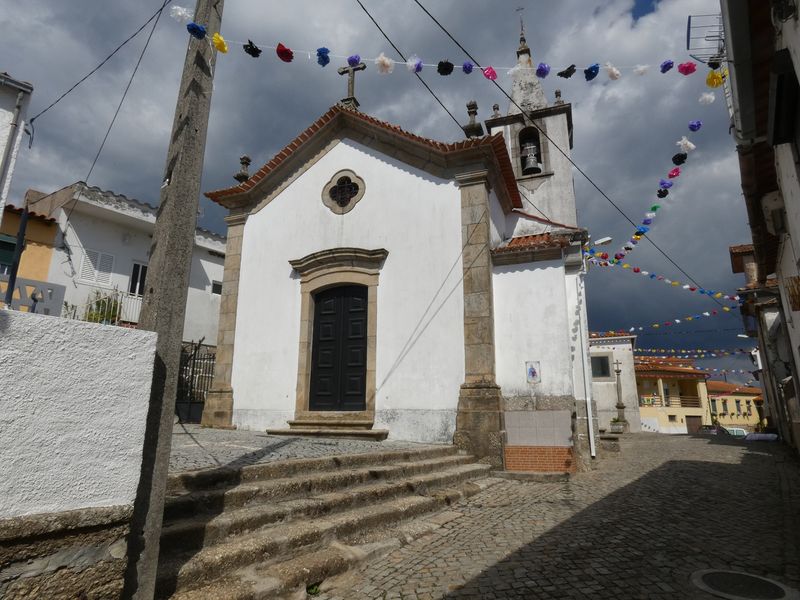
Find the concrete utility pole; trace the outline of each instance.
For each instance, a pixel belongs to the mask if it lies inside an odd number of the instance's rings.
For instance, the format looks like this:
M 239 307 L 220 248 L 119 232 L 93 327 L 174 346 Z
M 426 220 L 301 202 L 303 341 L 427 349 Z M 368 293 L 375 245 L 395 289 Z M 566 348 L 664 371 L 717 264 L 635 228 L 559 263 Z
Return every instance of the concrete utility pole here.
M 217 53 L 207 39 L 200 40 L 190 37 L 187 50 L 174 119 L 151 250 L 139 328 L 157 332 L 158 337 L 140 480 L 133 514 L 123 598 L 153 599 L 155 589 L 165 492 L 170 456 L 181 348 L 192 255 L 194 246 L 200 187 L 210 108 L 213 78 L 212 66 Z M 197 0 L 194 22 L 205 26 L 210 35 L 220 30 L 224 0 Z

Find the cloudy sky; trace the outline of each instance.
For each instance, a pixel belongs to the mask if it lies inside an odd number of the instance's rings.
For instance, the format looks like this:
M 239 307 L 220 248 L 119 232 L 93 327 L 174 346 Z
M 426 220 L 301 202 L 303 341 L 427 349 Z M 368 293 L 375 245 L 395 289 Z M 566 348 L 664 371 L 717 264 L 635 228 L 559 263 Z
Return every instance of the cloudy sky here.
M 654 201 L 658 181 L 670 169 L 676 141 L 686 133 L 697 145 L 651 230 L 651 238 L 703 287 L 733 293 L 743 276 L 731 274 L 727 246 L 750 241 L 726 105 L 719 89 L 715 104 L 698 104 L 706 72 L 702 64 L 696 75 L 660 74 L 657 67 L 663 60 L 685 61 L 687 16 L 719 13 L 719 0 L 523 0 L 487 2 L 483 0 L 424 0 L 424 4 L 482 64 L 498 67 L 500 84 L 510 91 L 510 78 L 499 67 L 513 67 L 519 32 L 517 8 L 521 6 L 534 62 L 547 62 L 555 68 L 542 85 L 549 100 L 558 87 L 574 111 L 574 161 L 636 222 Z M 336 61 L 324 70 L 300 51 L 326 46 L 336 55 L 398 56 L 354 0 L 276 2 L 260 0 L 226 0 L 222 33 L 230 42 L 250 39 L 264 47 L 282 43 L 298 52 L 293 64 L 281 63 L 270 49 L 254 60 L 232 42 L 230 54 L 218 57 L 202 190 L 229 186 L 241 154 L 249 154 L 257 168 L 345 94 L 345 80 L 335 72 Z M 0 0 L 0 70 L 34 85 L 31 115 L 45 107 L 132 33 L 160 6 L 162 0 L 69 0 Z M 156 204 L 187 39 L 185 29 L 164 13 L 89 184 Z M 84 180 L 146 38 L 147 29 L 82 86 L 36 122 L 35 144 L 22 152 L 13 180 L 12 203 L 29 188 L 51 191 L 77 180 Z M 712 300 L 617 269 L 593 269 L 588 278 L 589 319 L 592 330 L 619 329 L 665 321 L 719 308 Z M 416 133 L 444 141 L 458 140 L 464 135 L 418 81 L 402 67 L 384 77 L 371 65 L 358 77 L 356 94 L 364 111 Z M 430 64 L 446 58 L 459 65 L 466 57 L 411 0 L 362 0 L 404 55 L 417 54 Z M 741 322 L 736 312 L 664 329 L 646 328 L 637 343 L 642 347 L 737 347 L 751 343 L 736 337 Z M 465 102 L 475 98 L 485 119 L 496 102 L 505 110 L 508 101 L 478 73 L 442 77 L 429 68 L 421 74 L 452 113 L 466 122 Z M 594 238 L 613 236 L 612 251 L 632 235 L 632 227 L 579 173 L 574 172 L 580 224 L 589 228 Z M 631 264 L 682 282 L 687 279 L 647 242 L 642 242 L 630 258 Z M 618 65 L 623 78 L 611 82 L 604 72 L 587 84 L 579 71 L 590 63 Z M 224 233 L 223 210 L 202 199 L 200 224 Z M 749 368 L 749 359 L 706 362 L 705 366 Z M 572 63 L 580 68 L 570 81 L 556 77 L 555 72 Z M 687 129 L 688 120 L 703 120 L 703 129 L 692 135 Z M 635 76 L 630 68 L 639 64 L 653 65 L 645 76 Z M 171 4 L 193 8 L 193 0 L 174 0 Z

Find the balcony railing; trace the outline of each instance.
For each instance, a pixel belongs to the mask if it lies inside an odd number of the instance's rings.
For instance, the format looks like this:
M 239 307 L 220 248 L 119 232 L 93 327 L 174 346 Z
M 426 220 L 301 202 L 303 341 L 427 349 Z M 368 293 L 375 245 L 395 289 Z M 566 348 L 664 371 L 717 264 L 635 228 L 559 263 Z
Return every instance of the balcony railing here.
M 694 396 L 670 396 L 662 399 L 662 396 L 639 396 L 639 407 L 661 407 L 684 408 L 702 408 L 701 398 Z
M 113 325 L 134 325 L 138 323 L 142 304 L 142 296 L 116 290 L 104 293 L 98 291 L 86 304 L 78 306 L 70 306 L 64 309 L 63 316 L 67 318 Z

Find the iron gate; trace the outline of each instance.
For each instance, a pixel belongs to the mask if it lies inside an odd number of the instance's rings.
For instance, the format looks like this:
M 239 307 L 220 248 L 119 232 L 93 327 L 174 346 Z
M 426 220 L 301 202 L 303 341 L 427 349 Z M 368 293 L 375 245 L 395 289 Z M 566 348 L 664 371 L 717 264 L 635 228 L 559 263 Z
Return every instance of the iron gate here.
M 176 413 L 180 422 L 185 423 L 200 423 L 206 396 L 212 385 L 215 360 L 215 348 L 199 344 L 189 343 L 182 346 L 176 405 Z

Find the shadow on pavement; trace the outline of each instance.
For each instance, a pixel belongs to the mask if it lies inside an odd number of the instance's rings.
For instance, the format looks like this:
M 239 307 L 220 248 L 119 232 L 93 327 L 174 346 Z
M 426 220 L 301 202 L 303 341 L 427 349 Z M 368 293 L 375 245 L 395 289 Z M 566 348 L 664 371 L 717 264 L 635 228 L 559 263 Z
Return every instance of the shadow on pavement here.
M 775 579 L 795 588 L 800 588 L 796 566 L 800 561 L 793 543 L 785 547 L 784 539 L 800 539 L 799 521 L 788 513 L 799 510 L 782 497 L 780 469 L 790 469 L 792 481 L 797 485 L 798 461 L 781 445 L 708 437 L 707 443 L 748 447 L 740 464 L 685 460 L 671 460 L 640 478 L 593 503 L 445 596 L 449 598 L 594 598 L 653 599 L 713 598 L 690 584 L 689 575 L 698 569 L 715 568 L 739 570 Z M 602 485 L 603 472 L 598 475 L 580 485 Z M 519 531 L 520 537 L 530 537 L 532 532 Z M 576 485 L 580 477 L 568 485 Z

